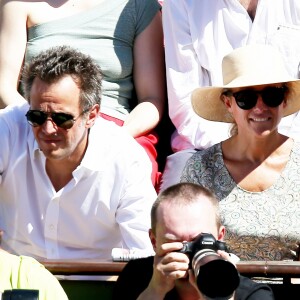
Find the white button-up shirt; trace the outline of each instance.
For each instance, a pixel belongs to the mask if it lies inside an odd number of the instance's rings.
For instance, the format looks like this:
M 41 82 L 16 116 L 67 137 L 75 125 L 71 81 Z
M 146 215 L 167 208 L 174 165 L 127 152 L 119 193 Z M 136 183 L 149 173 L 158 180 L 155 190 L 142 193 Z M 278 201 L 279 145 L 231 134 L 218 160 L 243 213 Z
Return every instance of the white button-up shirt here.
M 191 148 L 203 149 L 229 137 L 229 124 L 207 121 L 195 114 L 192 108 L 190 98 L 191 92 L 198 86 L 223 85 L 221 64 L 223 57 L 234 49 L 244 45 L 257 43 L 274 45 L 281 51 L 290 75 L 299 78 L 300 70 L 300 0 L 259 0 L 255 18 L 253 22 L 245 9 L 238 0 L 164 0 L 163 7 L 163 20 L 165 43 L 169 109 L 170 117 L 177 129 L 172 139 L 172 149 L 176 151 Z M 289 136 L 299 136 L 300 130 L 300 116 L 294 115 L 284 118 L 279 126 L 279 130 Z
M 73 178 L 65 187 L 58 191 L 55 190 L 45 171 L 45 156 L 39 149 L 36 141 L 33 135 L 31 126 L 27 124 L 25 114 L 28 109 L 28 104 L 8 107 L 0 112 L 0 228 L 4 230 L 3 243 L 3 248 L 18 254 L 29 255 L 37 258 L 60 259 L 92 258 L 97 259 L 110 259 L 112 247 L 122 247 L 132 249 L 152 249 L 148 234 L 150 226 L 150 209 L 157 195 L 151 182 L 151 164 L 145 152 L 139 144 L 122 129 L 111 122 L 98 118 L 95 124 L 90 130 L 88 147 L 81 163 L 73 173 Z

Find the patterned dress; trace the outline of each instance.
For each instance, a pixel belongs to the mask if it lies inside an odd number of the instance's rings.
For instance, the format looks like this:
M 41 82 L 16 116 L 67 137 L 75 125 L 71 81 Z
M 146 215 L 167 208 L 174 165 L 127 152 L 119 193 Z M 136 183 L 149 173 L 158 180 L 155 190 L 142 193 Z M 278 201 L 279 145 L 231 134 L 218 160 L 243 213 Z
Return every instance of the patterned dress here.
M 222 151 L 220 143 L 213 146 L 205 150 L 198 151 L 188 160 L 181 177 L 181 182 L 190 182 L 200 184 L 212 190 L 220 201 L 221 216 L 227 231 L 225 238 L 230 250 L 241 258 L 241 260 L 289 260 L 296 259 L 298 246 L 300 243 L 300 142 L 295 142 L 292 149 L 288 162 L 281 174 L 271 187 L 261 192 L 250 192 L 238 186 L 229 173 L 224 163 Z

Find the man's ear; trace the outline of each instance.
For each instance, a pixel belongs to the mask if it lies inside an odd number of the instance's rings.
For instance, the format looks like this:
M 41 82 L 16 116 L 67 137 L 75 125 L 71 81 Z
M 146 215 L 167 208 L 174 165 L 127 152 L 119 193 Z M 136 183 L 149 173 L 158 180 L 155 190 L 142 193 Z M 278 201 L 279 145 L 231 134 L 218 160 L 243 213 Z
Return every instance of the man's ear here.
M 149 235 L 151 243 L 153 247 L 153 249 L 156 253 L 156 239 L 155 235 L 152 230 L 153 229 L 149 229 Z
M 223 241 L 225 236 L 225 232 L 226 232 L 225 228 L 222 224 L 219 229 L 218 236 L 218 240 Z
M 91 128 L 94 124 L 96 120 L 99 115 L 100 108 L 98 104 L 95 104 L 90 111 L 86 122 L 86 126 L 87 128 Z

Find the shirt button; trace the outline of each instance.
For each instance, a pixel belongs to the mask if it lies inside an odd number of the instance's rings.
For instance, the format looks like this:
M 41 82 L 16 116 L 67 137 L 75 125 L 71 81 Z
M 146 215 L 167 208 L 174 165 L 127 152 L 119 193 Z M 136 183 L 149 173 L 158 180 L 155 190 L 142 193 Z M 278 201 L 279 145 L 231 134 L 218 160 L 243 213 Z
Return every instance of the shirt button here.
M 54 225 L 52 223 L 49 227 L 50 230 L 54 230 Z

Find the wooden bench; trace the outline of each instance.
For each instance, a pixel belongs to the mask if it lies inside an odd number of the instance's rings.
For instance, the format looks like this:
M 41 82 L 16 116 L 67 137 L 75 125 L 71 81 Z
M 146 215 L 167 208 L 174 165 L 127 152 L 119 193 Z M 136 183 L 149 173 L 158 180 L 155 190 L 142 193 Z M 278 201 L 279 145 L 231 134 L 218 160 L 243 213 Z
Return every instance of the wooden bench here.
M 290 261 L 245 261 L 237 263 L 237 268 L 242 275 L 252 278 L 254 277 L 283 278 L 283 282 L 280 284 L 270 284 L 270 285 L 274 292 L 276 300 L 294 299 L 296 295 L 300 295 L 300 284 L 292 284 L 291 279 L 294 278 L 300 278 L 300 262 Z M 124 267 L 126 263 L 122 262 L 116 262 L 84 260 L 79 261 L 69 260 L 60 261 L 54 260 L 49 260 L 45 261 L 41 261 L 49 271 L 56 275 L 91 275 L 96 276 L 100 275 L 109 276 L 118 276 Z M 110 300 L 114 284 L 114 280 L 90 280 L 86 281 L 78 280 L 61 280 L 62 285 L 71 300 L 93 299 Z

